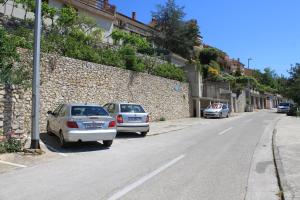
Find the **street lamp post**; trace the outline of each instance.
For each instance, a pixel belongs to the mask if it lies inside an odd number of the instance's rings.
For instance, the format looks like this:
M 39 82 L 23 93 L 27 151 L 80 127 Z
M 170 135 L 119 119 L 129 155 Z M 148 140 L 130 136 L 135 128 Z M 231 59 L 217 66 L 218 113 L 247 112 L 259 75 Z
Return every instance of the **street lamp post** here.
M 248 65 L 247 66 L 249 70 L 250 68 L 250 61 L 254 59 L 250 58 L 248 58 Z
M 249 105 L 249 106 L 252 105 L 251 95 L 250 86 L 250 81 L 248 76 L 247 86 L 248 90 Z M 250 58 L 248 58 L 248 65 L 247 66 L 249 70 L 250 68 L 250 61 L 254 59 Z
M 41 31 L 41 0 L 36 0 L 35 17 L 35 21 L 34 42 L 34 49 L 33 62 L 34 66 L 33 69 L 32 90 L 32 117 L 31 138 L 31 144 L 30 149 L 36 150 L 41 148 L 40 147 L 39 140 L 40 140 L 39 133 L 40 135 L 39 123 L 40 113 L 39 115 L 40 109 L 40 53 Z

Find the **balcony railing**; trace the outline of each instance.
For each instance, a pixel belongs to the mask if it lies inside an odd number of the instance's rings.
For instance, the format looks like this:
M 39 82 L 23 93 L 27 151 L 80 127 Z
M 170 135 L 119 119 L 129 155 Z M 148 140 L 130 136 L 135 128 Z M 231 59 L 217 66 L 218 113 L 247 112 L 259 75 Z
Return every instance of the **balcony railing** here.
M 102 11 L 106 12 L 112 15 L 115 15 L 116 11 L 116 6 L 109 4 L 108 0 L 79 0 L 77 1 L 88 6 L 96 9 Z

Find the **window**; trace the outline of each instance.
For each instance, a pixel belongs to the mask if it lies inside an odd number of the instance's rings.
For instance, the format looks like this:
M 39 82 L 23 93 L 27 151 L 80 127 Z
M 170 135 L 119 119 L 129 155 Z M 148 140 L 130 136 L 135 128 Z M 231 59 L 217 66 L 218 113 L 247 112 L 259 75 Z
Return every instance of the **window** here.
M 64 107 L 63 105 L 58 114 L 59 117 L 63 117 L 67 115 L 67 106 L 64 105 Z
M 125 104 L 121 104 L 121 112 L 124 113 L 145 113 L 144 109 L 139 105 Z
M 98 106 L 73 106 L 71 110 L 71 115 L 74 116 L 108 116 L 109 114 L 102 107 Z

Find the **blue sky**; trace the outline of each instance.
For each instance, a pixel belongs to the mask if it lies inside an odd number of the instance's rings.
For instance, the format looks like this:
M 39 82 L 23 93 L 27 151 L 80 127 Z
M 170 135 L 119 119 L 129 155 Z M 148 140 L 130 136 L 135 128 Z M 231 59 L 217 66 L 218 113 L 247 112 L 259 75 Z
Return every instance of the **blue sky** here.
M 287 71 L 290 67 L 290 65 L 300 61 L 300 17 L 299 12 L 300 4 L 300 0 L 176 0 L 177 4 L 185 7 L 186 19 L 194 18 L 198 20 L 202 35 L 204 39 L 204 43 L 214 46 L 228 53 L 231 58 L 240 58 L 243 63 L 247 65 L 247 59 L 250 58 L 254 59 L 250 63 L 250 67 L 263 70 L 266 66 L 276 70 L 277 73 L 287 75 Z M 157 4 L 164 4 L 167 0 L 111 0 L 110 2 L 116 5 L 119 12 L 123 13 L 130 16 L 132 11 L 136 11 L 138 20 L 147 23 L 151 21 L 151 11 L 155 10 Z

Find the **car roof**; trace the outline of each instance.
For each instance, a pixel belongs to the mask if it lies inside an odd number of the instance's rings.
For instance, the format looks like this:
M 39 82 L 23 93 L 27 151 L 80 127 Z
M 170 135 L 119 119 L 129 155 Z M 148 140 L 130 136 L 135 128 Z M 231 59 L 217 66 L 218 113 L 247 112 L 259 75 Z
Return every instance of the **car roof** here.
M 64 105 L 71 106 L 97 106 L 101 107 L 102 106 L 98 104 L 88 103 L 68 103 Z
M 133 105 L 140 105 L 142 104 L 135 103 L 121 102 L 116 102 L 118 103 L 115 102 L 113 103 L 106 103 L 109 104 L 120 104 Z

